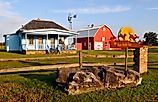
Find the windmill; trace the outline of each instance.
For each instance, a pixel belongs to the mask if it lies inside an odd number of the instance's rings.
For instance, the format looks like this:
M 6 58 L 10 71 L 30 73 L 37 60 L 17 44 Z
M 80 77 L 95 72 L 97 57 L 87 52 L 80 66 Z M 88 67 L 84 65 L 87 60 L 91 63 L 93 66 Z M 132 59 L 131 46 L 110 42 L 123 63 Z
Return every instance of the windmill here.
M 77 17 L 76 13 L 75 15 L 71 15 L 71 13 L 69 13 L 68 18 L 69 25 L 70 29 L 69 27 L 70 31 L 72 31 L 72 20 L 73 18 L 77 18 Z M 74 41 L 75 45 L 75 49 L 77 49 L 77 36 L 76 34 Z
M 77 17 L 76 13 L 75 15 L 71 15 L 71 13 L 69 13 L 68 17 L 68 21 L 70 26 L 70 30 L 72 30 L 72 20 L 73 18 L 77 18 Z

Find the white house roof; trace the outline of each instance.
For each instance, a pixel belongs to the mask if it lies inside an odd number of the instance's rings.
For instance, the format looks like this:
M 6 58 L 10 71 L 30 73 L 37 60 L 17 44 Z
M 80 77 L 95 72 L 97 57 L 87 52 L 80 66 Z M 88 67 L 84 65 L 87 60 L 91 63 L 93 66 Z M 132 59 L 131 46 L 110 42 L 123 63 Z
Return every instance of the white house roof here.
M 79 32 L 78 38 L 81 38 L 88 37 L 88 31 L 89 33 L 89 37 L 94 37 L 95 33 L 97 32 L 100 27 L 95 27 L 93 28 L 85 29 L 77 31 L 78 34 Z

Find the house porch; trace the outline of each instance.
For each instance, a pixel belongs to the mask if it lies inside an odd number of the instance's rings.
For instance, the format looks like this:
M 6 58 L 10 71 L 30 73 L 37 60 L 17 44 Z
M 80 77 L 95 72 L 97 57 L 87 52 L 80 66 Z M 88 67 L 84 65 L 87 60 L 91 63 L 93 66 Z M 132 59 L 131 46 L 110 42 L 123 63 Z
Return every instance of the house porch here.
M 46 53 L 46 51 L 49 51 L 51 49 L 55 50 L 55 49 L 59 48 L 58 49 L 62 51 L 63 50 L 69 50 L 70 47 L 68 46 L 71 46 L 76 47 L 72 45 L 74 44 L 74 42 L 72 36 L 67 35 L 55 34 L 22 34 L 21 39 L 22 37 L 21 44 L 21 51 L 23 51 L 31 54 L 36 53 L 34 54 L 39 53 Z

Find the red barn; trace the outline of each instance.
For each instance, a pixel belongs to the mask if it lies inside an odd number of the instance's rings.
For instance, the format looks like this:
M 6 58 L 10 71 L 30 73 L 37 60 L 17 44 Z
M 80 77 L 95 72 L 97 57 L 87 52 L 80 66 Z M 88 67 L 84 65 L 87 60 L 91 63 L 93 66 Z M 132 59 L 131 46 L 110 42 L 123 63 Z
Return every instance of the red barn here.
M 99 27 L 95 27 L 91 28 L 78 31 L 79 34 L 77 38 L 77 43 L 81 43 L 82 45 L 82 50 L 87 50 L 88 48 L 88 41 L 89 43 L 89 49 L 94 50 L 112 50 L 114 49 L 110 48 L 110 41 L 113 39 L 115 39 L 115 37 L 110 29 L 110 28 L 105 25 L 103 25 Z

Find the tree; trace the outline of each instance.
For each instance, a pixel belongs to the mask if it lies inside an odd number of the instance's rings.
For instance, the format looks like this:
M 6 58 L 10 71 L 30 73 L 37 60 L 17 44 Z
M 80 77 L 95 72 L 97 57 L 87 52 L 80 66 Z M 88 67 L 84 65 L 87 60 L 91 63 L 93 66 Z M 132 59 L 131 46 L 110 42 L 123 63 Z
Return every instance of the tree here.
M 145 39 L 144 44 L 147 45 L 158 45 L 158 40 L 157 36 L 158 34 L 157 34 L 153 32 L 147 32 L 149 33 L 145 33 L 144 36 Z

